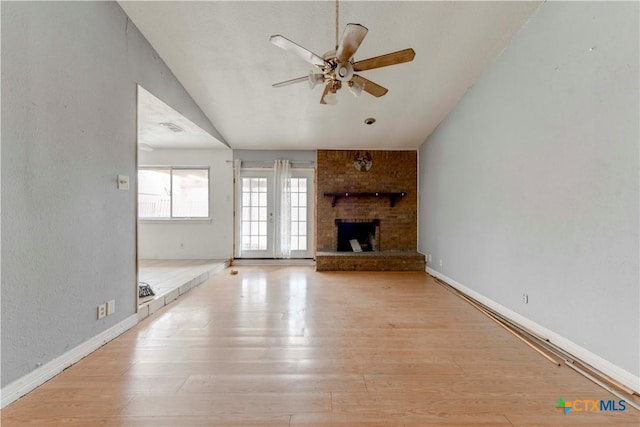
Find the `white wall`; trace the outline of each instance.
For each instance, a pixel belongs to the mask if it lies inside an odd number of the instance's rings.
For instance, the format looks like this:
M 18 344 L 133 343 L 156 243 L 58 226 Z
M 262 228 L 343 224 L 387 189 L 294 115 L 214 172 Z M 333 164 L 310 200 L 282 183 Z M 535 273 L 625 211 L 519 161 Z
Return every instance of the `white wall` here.
M 2 387 L 19 383 L 19 379 L 133 316 L 136 311 L 136 263 L 135 230 L 136 194 L 116 189 L 116 174 L 136 176 L 136 88 L 139 83 L 205 130 L 215 133 L 215 129 L 116 2 L 1 2 L 2 71 L 1 264 Z M 97 305 L 116 299 L 116 313 L 97 321 Z
M 181 150 L 157 149 L 150 152 L 140 151 L 139 156 L 139 165 L 196 166 L 210 166 L 210 211 L 211 221 L 186 221 L 166 222 L 140 221 L 138 227 L 138 256 L 142 259 L 229 259 L 233 253 L 233 169 L 231 149 L 201 149 Z
M 640 374 L 639 254 L 639 27 L 637 2 L 546 2 L 420 149 L 419 251 L 433 256 L 432 269 L 549 330 L 613 365 L 621 376 Z M 522 293 L 529 293 L 529 304 L 522 303 Z

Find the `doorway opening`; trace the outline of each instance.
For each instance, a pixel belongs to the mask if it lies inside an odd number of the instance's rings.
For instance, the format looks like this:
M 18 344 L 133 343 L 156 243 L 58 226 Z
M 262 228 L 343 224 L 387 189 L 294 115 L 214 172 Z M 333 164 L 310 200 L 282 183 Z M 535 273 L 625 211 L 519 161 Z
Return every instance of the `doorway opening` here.
M 137 85 L 137 179 L 133 180 L 137 199 L 136 222 L 136 257 L 137 273 L 136 294 L 139 319 L 143 318 L 204 282 L 212 275 L 228 266 L 233 237 L 229 233 L 226 242 L 211 237 L 220 235 L 224 226 L 213 218 L 222 218 L 221 212 L 228 212 L 226 229 L 230 229 L 232 221 L 230 215 L 233 205 L 231 201 L 232 173 L 228 163 L 232 156 L 230 148 L 142 87 Z M 222 196 L 218 187 L 226 186 L 227 196 Z M 217 254 L 229 251 L 222 257 Z

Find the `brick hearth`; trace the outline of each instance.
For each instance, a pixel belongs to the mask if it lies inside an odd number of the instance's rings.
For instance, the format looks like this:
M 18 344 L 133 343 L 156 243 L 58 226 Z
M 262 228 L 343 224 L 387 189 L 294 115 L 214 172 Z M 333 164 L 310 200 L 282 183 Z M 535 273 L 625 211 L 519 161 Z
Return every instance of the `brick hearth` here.
M 317 271 L 424 271 L 425 267 L 425 260 L 424 255 L 414 251 L 379 251 L 377 252 L 363 252 L 359 253 L 349 252 L 318 252 L 316 255 L 316 267 Z

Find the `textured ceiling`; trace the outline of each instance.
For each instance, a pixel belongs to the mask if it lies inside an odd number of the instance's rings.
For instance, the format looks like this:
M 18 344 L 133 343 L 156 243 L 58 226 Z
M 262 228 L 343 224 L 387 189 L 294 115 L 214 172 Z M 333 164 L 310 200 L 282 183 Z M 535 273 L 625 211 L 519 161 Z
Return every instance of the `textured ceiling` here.
M 228 148 L 227 146 L 159 99 L 142 87 L 138 85 L 138 144 L 144 144 L 152 149 L 159 148 Z M 182 130 L 178 132 L 173 131 L 171 124 Z
M 389 89 L 385 97 L 375 98 L 366 93 L 355 99 L 345 87 L 338 92 L 338 105 L 320 105 L 323 87 L 317 86 L 312 90 L 306 82 L 276 89 L 273 83 L 307 75 L 313 67 L 294 55 L 269 43 L 270 35 L 280 34 L 320 55 L 335 48 L 335 1 L 277 2 L 126 2 L 121 6 L 167 64 L 233 149 L 323 149 L 356 148 L 381 149 L 414 149 L 420 146 L 524 24 L 541 2 L 339 2 L 339 36 L 348 22 L 359 23 L 369 28 L 369 32 L 354 57 L 356 61 L 411 47 L 417 52 L 413 62 L 361 72 L 363 76 Z M 369 126 L 363 124 L 366 117 L 376 117 L 376 124 Z

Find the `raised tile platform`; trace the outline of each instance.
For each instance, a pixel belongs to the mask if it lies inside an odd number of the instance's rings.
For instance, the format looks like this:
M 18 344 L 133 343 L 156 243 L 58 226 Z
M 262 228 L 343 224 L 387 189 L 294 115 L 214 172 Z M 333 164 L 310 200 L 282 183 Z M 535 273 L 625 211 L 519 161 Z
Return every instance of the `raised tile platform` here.
M 138 274 L 139 282 L 144 282 L 150 285 L 156 295 L 139 300 L 138 318 L 141 320 L 168 304 L 190 290 L 200 285 L 216 273 L 223 270 L 229 266 L 229 260 L 157 260 L 139 259 L 138 264 L 139 269 Z
M 425 271 L 425 256 L 415 251 L 380 251 L 378 252 L 316 252 L 316 270 L 319 271 Z

